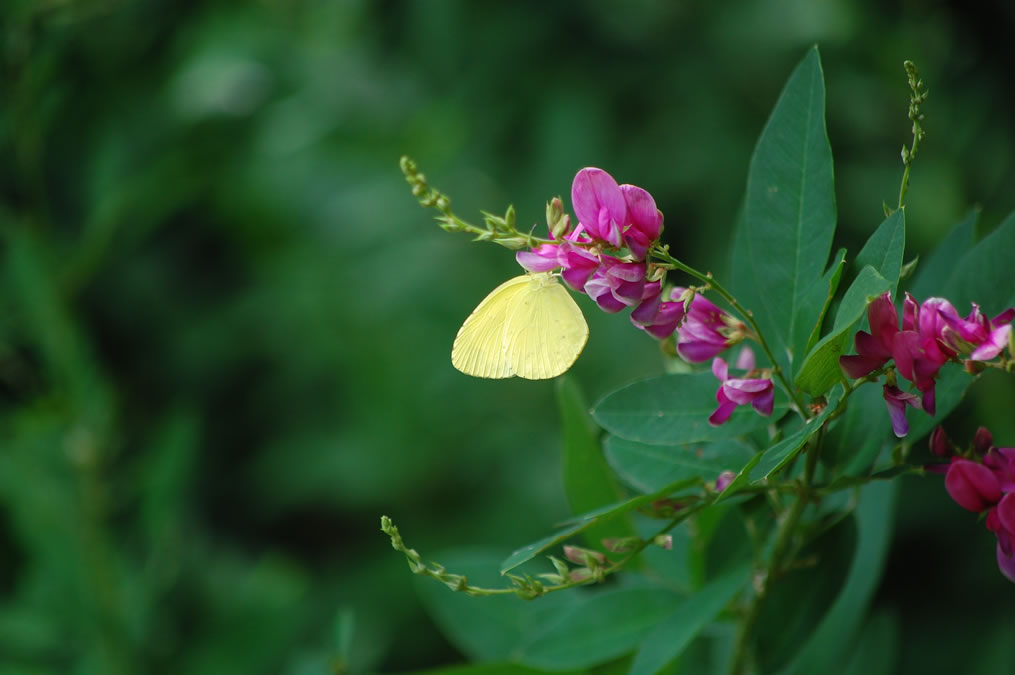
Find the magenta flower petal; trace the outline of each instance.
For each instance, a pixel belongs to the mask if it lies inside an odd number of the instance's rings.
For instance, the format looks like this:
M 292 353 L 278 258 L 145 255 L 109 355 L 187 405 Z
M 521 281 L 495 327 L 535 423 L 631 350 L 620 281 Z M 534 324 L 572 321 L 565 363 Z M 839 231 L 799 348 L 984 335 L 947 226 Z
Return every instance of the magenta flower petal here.
M 683 304 L 676 302 L 662 302 L 661 297 L 661 282 L 656 282 L 645 284 L 642 302 L 632 311 L 631 320 L 634 325 L 659 339 L 664 339 L 673 333 L 684 316 Z
M 1010 323 L 1015 317 L 1015 307 L 1008 309 L 991 319 L 991 325 L 998 325 Z
M 709 424 L 713 426 L 718 426 L 724 424 L 729 418 L 737 406 L 737 404 L 726 399 L 721 388 L 717 394 L 717 399 L 720 404 L 708 419 Z
M 693 363 L 702 363 L 708 361 L 727 349 L 726 341 L 718 343 L 703 341 L 680 341 L 677 346 L 677 350 L 681 357 L 687 361 Z
M 1015 550 L 1005 553 L 1000 542 L 997 544 L 997 560 L 999 568 L 1003 575 L 1010 581 L 1015 582 Z
M 889 350 L 891 346 L 893 337 L 898 330 L 898 319 L 896 311 L 891 299 L 891 292 L 886 292 L 871 302 L 868 308 L 868 319 L 872 335 L 884 346 L 885 350 Z
M 589 167 L 579 171 L 575 177 L 572 186 L 572 203 L 576 216 L 592 238 L 608 242 L 615 246 L 619 246 L 621 229 L 626 225 L 628 219 L 626 202 L 619 186 L 610 174 L 600 169 Z
M 624 235 L 624 241 L 634 257 L 640 260 L 644 259 L 649 247 L 659 238 L 663 220 L 662 214 L 658 211 L 655 201 L 649 193 L 640 187 L 625 184 L 620 186 L 627 206 L 630 225 Z
M 913 394 L 906 393 L 895 387 L 886 384 L 883 389 L 883 397 L 887 404 L 894 433 L 897 437 L 902 438 L 907 434 L 909 429 L 905 414 L 905 408 L 907 404 L 918 409 L 921 407 L 920 398 Z
M 584 284 L 584 291 L 598 304 L 600 308 L 609 313 L 615 313 L 624 309 L 626 305 L 615 298 L 609 283 L 600 269 L 596 271 L 588 281 Z
M 766 417 L 772 414 L 774 403 L 774 384 L 769 380 L 765 380 L 769 383 L 767 389 L 759 396 L 754 399 L 752 405 L 756 411 Z
M 1015 533 L 1015 493 L 1008 493 L 1003 496 L 998 503 L 996 509 L 997 515 L 1001 524 L 1006 531 L 1010 533 Z
M 1001 491 L 997 479 L 989 469 L 981 464 L 963 459 L 954 459 L 945 477 L 945 487 L 949 494 L 961 507 L 974 512 L 982 512 L 998 502 L 1001 497 Z
M 891 356 L 890 345 L 886 347 L 878 338 L 864 331 L 859 331 L 854 338 L 854 343 L 857 354 L 867 357 L 881 359 L 882 364 L 888 360 Z
M 544 244 L 534 248 L 530 251 L 518 251 L 516 254 L 516 262 L 530 272 L 545 272 L 553 270 L 560 266 L 558 259 L 558 246 L 555 244 Z
M 984 361 L 988 361 L 997 357 L 1008 345 L 1012 329 L 1011 323 L 995 329 L 991 331 L 986 341 L 979 346 L 971 353 L 969 358 L 973 360 Z
M 725 382 L 728 378 L 728 365 L 722 358 L 715 358 L 712 363 L 712 371 L 714 376 L 722 382 Z
M 839 360 L 841 369 L 851 378 L 857 378 L 865 376 L 883 365 L 886 361 L 878 358 L 855 355 L 848 355 L 846 356 L 841 356 Z
M 755 359 L 753 350 L 749 346 L 744 346 L 739 353 L 735 364 L 738 369 L 749 371 L 754 370 L 755 366 Z

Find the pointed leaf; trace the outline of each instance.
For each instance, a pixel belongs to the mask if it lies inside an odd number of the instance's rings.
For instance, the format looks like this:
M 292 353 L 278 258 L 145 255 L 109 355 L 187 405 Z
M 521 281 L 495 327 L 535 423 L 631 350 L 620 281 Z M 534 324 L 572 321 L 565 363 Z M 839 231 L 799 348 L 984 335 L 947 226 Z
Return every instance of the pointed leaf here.
M 811 419 L 802 427 L 764 452 L 756 468 L 751 475 L 753 481 L 757 482 L 767 478 L 780 470 L 794 458 L 810 439 L 819 431 L 821 427 L 834 411 L 842 393 L 842 388 L 838 386 L 828 398 L 825 408 L 815 417 Z
M 821 308 L 812 303 L 814 285 L 820 283 L 828 258 L 836 220 L 832 157 L 824 121 L 825 91 L 819 55 L 815 47 L 809 52 L 791 75 L 760 137 L 750 164 L 743 218 L 735 240 L 732 264 L 732 288 L 739 301 L 752 312 L 781 366 L 788 373 L 796 372 L 801 365 L 810 332 Z
M 846 581 L 834 603 L 810 639 L 799 653 L 793 665 L 785 674 L 832 672 L 848 657 L 852 639 L 861 626 L 874 592 L 877 588 L 891 541 L 896 482 L 870 483 L 861 489 L 856 514 L 858 533 L 858 544 Z
M 905 244 L 905 221 L 904 208 L 895 211 L 883 221 L 871 236 L 858 254 L 854 262 L 854 269 L 861 270 L 868 265 L 890 282 L 893 298 L 895 295 L 903 264 Z
M 865 266 L 846 293 L 836 315 L 836 319 L 831 332 L 820 340 L 808 356 L 796 380 L 797 387 L 814 397 L 822 395 L 843 378 L 838 359 L 844 352 L 853 333 L 852 329 L 863 317 L 868 304 L 880 295 L 891 288 L 891 282 L 883 277 L 870 266 Z
M 644 636 L 665 617 L 682 598 L 676 593 L 658 588 L 636 588 L 596 593 L 563 613 L 555 623 L 521 648 L 515 657 L 518 661 L 527 665 L 553 670 L 589 667 L 620 656 L 633 649 Z
M 930 255 L 921 260 L 917 268 L 916 277 L 909 290 L 919 301 L 934 296 L 941 296 L 945 291 L 943 286 L 958 262 L 973 246 L 975 229 L 980 213 L 979 208 L 974 208 L 937 246 Z
M 717 406 L 715 396 L 720 384 L 709 371 L 691 374 L 664 375 L 635 382 L 605 396 L 592 411 L 593 418 L 611 434 L 628 440 L 652 444 L 675 445 L 732 438 L 766 426 L 778 420 L 787 410 L 786 400 L 777 392 L 772 417 L 763 417 L 749 407 L 741 407 L 735 411 L 727 423 L 715 428 L 708 423 L 708 418 Z
M 653 675 L 677 658 L 698 634 L 730 601 L 750 581 L 750 566 L 739 566 L 711 581 L 684 602 L 671 614 L 656 625 L 641 644 L 628 675 Z
M 733 439 L 711 443 L 703 446 L 693 445 L 672 446 L 650 445 L 611 436 L 606 439 L 606 456 L 610 465 L 625 483 L 642 492 L 654 492 L 674 481 L 691 478 L 700 478 L 705 481 L 713 481 L 724 470 L 740 470 L 753 456 L 754 450 L 744 442 Z
M 591 419 L 581 391 L 576 381 L 571 376 L 558 379 L 556 388 L 557 400 L 562 422 L 564 439 L 563 458 L 563 476 L 565 491 L 573 513 L 578 514 L 618 502 L 623 496 L 604 457 L 600 440 L 600 431 Z M 592 527 L 584 533 L 588 543 L 595 545 L 604 538 L 635 536 L 634 527 L 626 517 L 620 517 Z
M 934 295 L 945 295 L 961 313 L 967 311 L 971 302 L 979 303 L 986 314 L 991 316 L 1015 305 L 1015 284 L 1010 282 L 1012 257 L 1015 246 L 1015 213 L 1011 213 L 999 227 L 985 237 L 959 260 L 940 293 L 935 291 Z
M 825 317 L 838 289 L 844 270 L 846 249 L 842 248 L 834 256 L 832 265 L 826 274 L 820 285 L 816 286 L 816 293 L 823 288 L 828 289 L 818 317 L 808 339 L 805 353 L 809 353 L 820 338 L 821 331 Z

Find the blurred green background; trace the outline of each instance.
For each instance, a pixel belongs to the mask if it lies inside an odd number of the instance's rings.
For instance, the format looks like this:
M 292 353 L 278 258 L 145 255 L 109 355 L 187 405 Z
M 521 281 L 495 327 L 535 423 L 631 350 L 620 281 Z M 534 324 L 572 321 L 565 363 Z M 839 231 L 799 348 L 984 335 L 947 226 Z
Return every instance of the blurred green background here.
M 698 267 L 722 272 L 754 142 L 785 79 L 810 44 L 820 43 L 828 88 L 828 128 L 835 158 L 840 230 L 837 242 L 855 252 L 898 193 L 899 149 L 910 136 L 903 59 L 915 60 L 932 94 L 908 200 L 909 257 L 926 251 L 975 204 L 982 204 L 981 234 L 1015 207 L 1015 125 L 1011 125 L 1014 10 L 1010 3 L 888 2 L 741 0 L 714 4 L 642 0 L 626 3 L 331 1 L 8 0 L 0 11 L 0 226 L 0 673 L 292 673 L 404 671 L 455 663 L 463 658 L 427 617 L 405 564 L 378 530 L 378 516 L 388 513 L 426 558 L 459 543 L 509 550 L 542 535 L 568 513 L 560 482 L 558 424 L 551 382 L 470 380 L 450 367 L 449 349 L 460 322 L 489 290 L 519 270 L 509 252 L 441 232 L 410 195 L 396 163 L 410 153 L 466 219 L 516 203 L 520 223 L 542 223 L 545 200 L 568 192 L 575 170 L 593 164 L 656 195 L 674 252 Z M 899 672 L 944 672 L 979 650 L 990 668 L 1011 663 L 1015 618 L 1007 611 L 1015 590 L 995 569 L 993 535 L 950 501 L 936 476 L 904 480 L 892 555 L 876 608 L 902 620 Z M 656 343 L 619 318 L 585 306 L 592 338 L 573 372 L 590 399 L 662 367 Z M 990 424 L 1000 445 L 1015 445 L 1011 379 L 987 378 L 947 425 L 964 442 L 980 423 Z

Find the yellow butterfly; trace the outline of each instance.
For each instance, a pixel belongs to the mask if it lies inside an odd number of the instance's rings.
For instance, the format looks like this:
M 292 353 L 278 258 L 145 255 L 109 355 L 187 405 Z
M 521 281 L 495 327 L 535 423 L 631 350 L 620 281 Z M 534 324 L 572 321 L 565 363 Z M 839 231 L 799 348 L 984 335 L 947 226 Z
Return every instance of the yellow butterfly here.
M 452 362 L 455 368 L 468 375 L 485 378 L 505 378 L 513 376 L 536 380 L 556 377 L 569 369 L 585 346 L 589 331 L 581 310 L 555 276 L 545 272 L 526 274 L 510 279 L 493 290 L 476 308 L 465 321 L 458 332 L 452 349 Z

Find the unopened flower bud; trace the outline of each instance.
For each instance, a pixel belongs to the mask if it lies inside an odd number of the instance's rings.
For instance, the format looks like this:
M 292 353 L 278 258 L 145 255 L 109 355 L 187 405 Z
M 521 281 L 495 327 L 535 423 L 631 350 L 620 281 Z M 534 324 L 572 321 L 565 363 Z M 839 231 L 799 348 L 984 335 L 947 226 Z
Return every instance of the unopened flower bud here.
M 720 473 L 715 482 L 715 489 L 718 493 L 724 491 L 737 475 L 733 471 L 727 470 Z
M 442 194 L 437 198 L 436 203 L 436 208 L 441 211 L 445 212 L 449 210 L 451 205 L 451 200 L 446 196 Z
M 598 565 L 602 565 L 607 562 L 605 555 L 599 552 L 569 545 L 565 545 L 563 549 L 567 559 L 577 564 L 585 565 L 589 567 L 594 567 Z
M 559 225 L 565 216 L 563 202 L 559 196 L 547 201 L 546 210 L 546 219 L 549 230 L 556 236 L 558 234 L 557 229 Z
M 954 459 L 945 477 L 945 487 L 952 498 L 962 507 L 973 512 L 982 512 L 998 502 L 1001 497 L 1001 491 L 997 478 L 991 470 L 982 464 L 963 459 Z
M 977 454 L 986 454 L 993 445 L 992 434 L 985 426 L 979 427 L 974 436 L 973 445 Z
M 671 535 L 665 534 L 667 535 L 658 535 L 653 539 L 653 543 L 657 546 L 666 550 L 672 550 L 673 543 Z
M 951 446 L 949 438 L 941 426 L 937 426 L 931 434 L 929 443 L 931 452 L 938 457 L 945 457 L 951 455 Z

